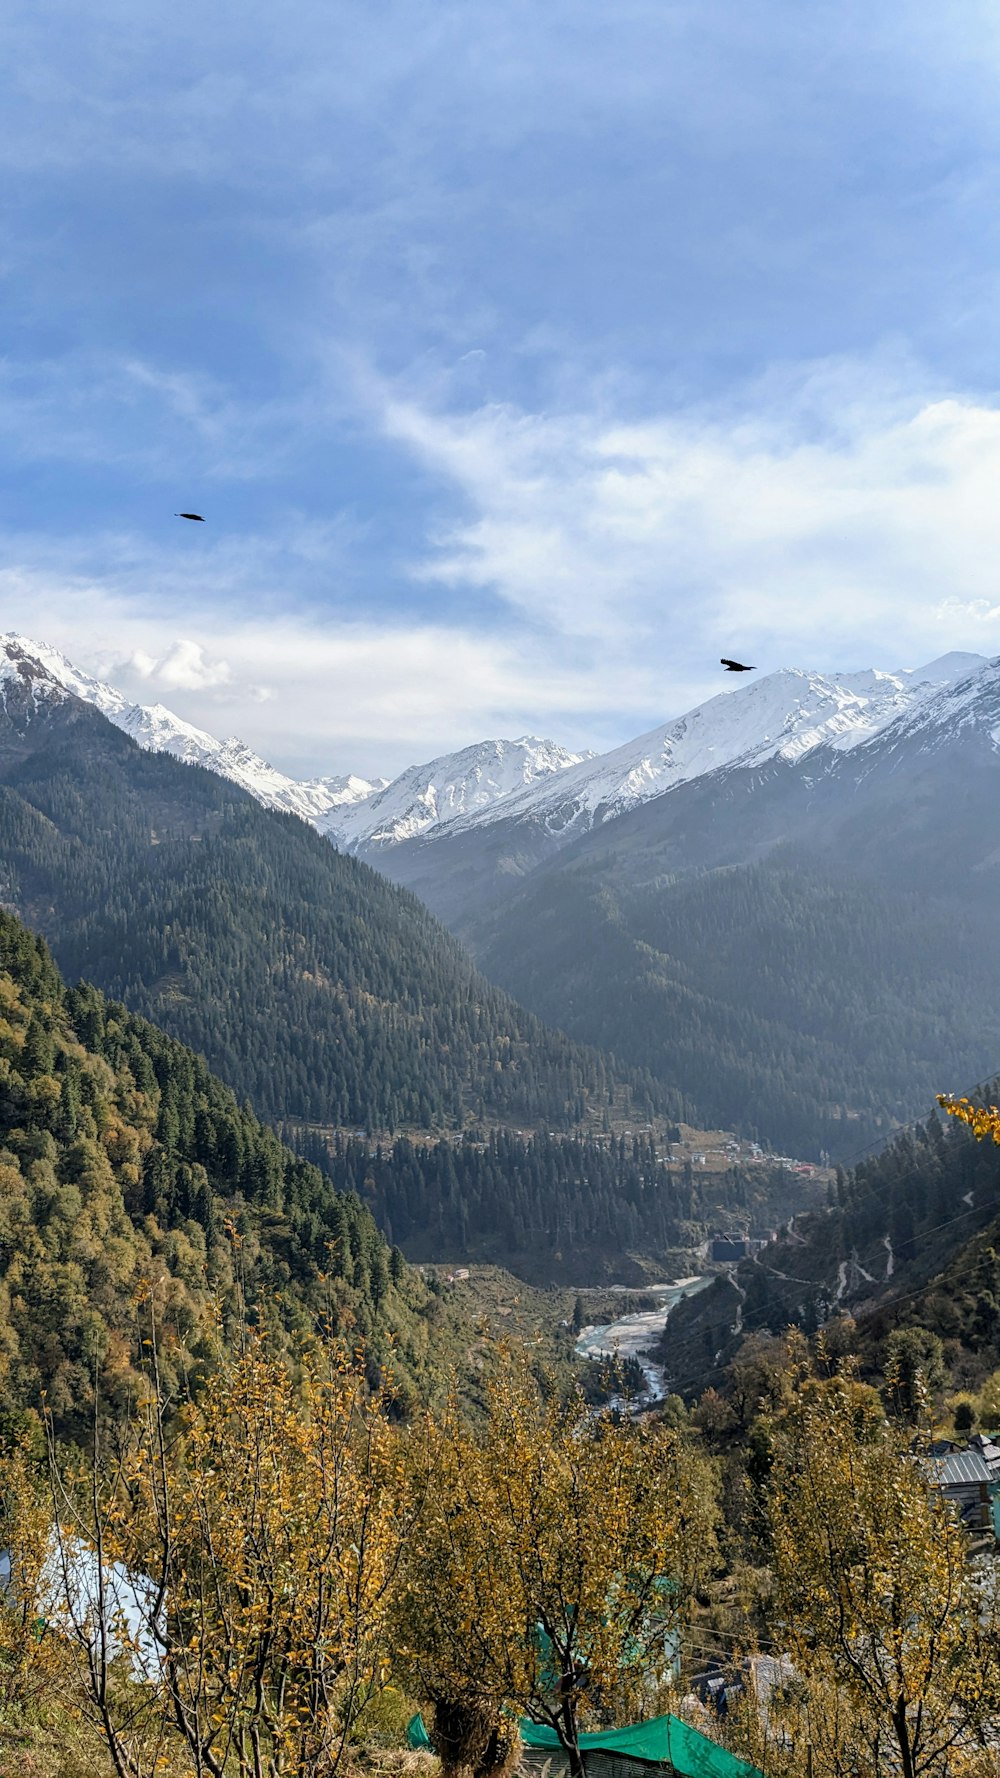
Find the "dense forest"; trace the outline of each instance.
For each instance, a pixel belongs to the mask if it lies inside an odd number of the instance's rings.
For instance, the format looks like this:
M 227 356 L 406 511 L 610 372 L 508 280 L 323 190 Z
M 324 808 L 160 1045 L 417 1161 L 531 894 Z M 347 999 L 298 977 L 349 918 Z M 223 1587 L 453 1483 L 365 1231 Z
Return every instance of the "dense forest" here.
M 991 1142 L 978 1143 L 966 1128 L 931 1115 L 922 1123 L 899 1134 L 882 1152 L 837 1175 L 827 1209 L 796 1218 L 793 1231 L 742 1263 L 732 1279 L 721 1277 L 702 1296 L 680 1305 L 672 1319 L 665 1354 L 678 1388 L 703 1388 L 707 1367 L 715 1373 L 747 1334 L 767 1330 L 776 1335 L 791 1324 L 812 1333 L 836 1314 L 848 1313 L 860 1323 L 862 1352 L 872 1357 L 891 1329 L 919 1328 L 942 1342 L 942 1365 L 957 1384 L 976 1388 L 1000 1363 L 1000 1152 Z
M 821 865 L 786 850 L 762 862 L 679 877 L 657 873 L 654 860 L 624 861 L 592 836 L 587 849 L 536 875 L 502 913 L 492 915 L 469 933 L 484 970 L 542 1018 L 649 1071 L 685 1095 L 691 1121 L 707 1127 L 735 1127 L 797 1155 L 814 1157 L 822 1150 L 844 1159 L 926 1103 L 942 1083 L 976 1079 L 1000 1057 L 1000 1017 L 994 986 L 1000 964 L 992 915 L 940 905 L 916 893 L 853 878 L 834 860 Z
M 356 1192 L 370 1207 L 388 1239 L 398 1242 L 410 1259 L 499 1260 L 522 1277 L 556 1278 L 564 1261 L 570 1275 L 579 1279 L 582 1256 L 587 1255 L 588 1277 L 623 1276 L 622 1257 L 633 1253 L 660 1260 L 671 1250 L 692 1248 L 704 1239 L 713 1220 L 735 1214 L 747 1221 L 778 1219 L 787 1209 L 789 1186 L 778 1168 L 730 1169 L 726 1175 L 705 1175 L 686 1162 L 671 1165 L 652 1136 L 563 1136 L 547 1132 L 532 1136 L 496 1130 L 468 1134 L 459 1142 L 420 1143 L 404 1137 L 380 1145 L 342 1134 L 331 1142 L 314 1132 L 285 1132 L 290 1143 L 330 1174 L 339 1190 Z
M 0 1419 L 5 1423 L 45 1395 L 59 1425 L 71 1433 L 88 1410 L 98 1362 L 105 1397 L 123 1406 L 137 1385 L 133 1347 L 137 1294 L 152 1293 L 172 1360 L 181 1370 L 213 1361 L 226 1337 L 226 1315 L 238 1309 L 291 1335 L 324 1324 L 347 1337 L 365 1339 L 372 1364 L 391 1349 L 403 1385 L 423 1375 L 428 1361 L 427 1292 L 396 1251 L 386 1245 L 367 1208 L 290 1150 L 210 1073 L 202 1058 L 86 985 L 65 988 L 45 945 L 10 915 L 0 913 Z
M 47 938 L 67 978 L 83 976 L 206 1056 L 213 1070 L 264 1116 L 376 1129 L 461 1127 L 466 1116 L 569 1127 L 616 1094 L 682 1114 L 682 1105 L 635 1076 L 630 1087 L 609 1061 L 543 1025 L 480 975 L 460 947 L 416 899 L 334 848 L 299 819 L 264 810 L 245 793 L 205 770 L 143 751 L 95 712 L 70 700 L 17 723 L 7 714 L 0 737 L 0 897 Z

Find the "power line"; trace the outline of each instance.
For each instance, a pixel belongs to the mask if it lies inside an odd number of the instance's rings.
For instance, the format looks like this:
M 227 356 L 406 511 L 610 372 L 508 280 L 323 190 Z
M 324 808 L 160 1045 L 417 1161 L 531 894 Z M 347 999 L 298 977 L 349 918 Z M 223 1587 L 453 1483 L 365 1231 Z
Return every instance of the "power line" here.
M 898 1244 L 900 1250 L 958 1223 L 982 1214 L 983 1209 L 991 1206 L 972 1206 L 947 1218 Z M 774 1308 L 768 1306 L 741 1318 L 738 1333 L 757 1325 L 766 1326 L 775 1316 Z M 796 1278 L 768 1267 L 757 1259 L 756 1264 L 783 1282 L 796 1283 L 816 1293 L 823 1288 L 821 1280 Z M 703 1339 L 703 1334 L 693 1334 L 682 1336 L 679 1341 L 670 1345 L 666 1354 L 668 1363 L 675 1355 L 690 1351 Z M 885 1147 L 930 1121 L 927 1116 L 913 1120 L 880 1141 Z M 891 1308 L 922 1294 L 928 1287 L 926 1282 L 909 1290 L 894 1293 L 885 1306 Z M 854 1202 L 860 1196 L 877 1197 L 880 1189 L 874 1184 L 859 1188 L 855 1182 Z M 729 1366 L 716 1364 L 702 1374 L 702 1381 L 723 1375 Z M 996 1082 L 997 1076 L 992 1074 L 970 1090 L 969 1097 L 981 1092 L 983 1088 Z M 857 1154 L 849 1164 L 854 1167 L 879 1144 L 869 1144 Z M 740 1286 L 733 1281 L 733 1288 L 739 1290 Z

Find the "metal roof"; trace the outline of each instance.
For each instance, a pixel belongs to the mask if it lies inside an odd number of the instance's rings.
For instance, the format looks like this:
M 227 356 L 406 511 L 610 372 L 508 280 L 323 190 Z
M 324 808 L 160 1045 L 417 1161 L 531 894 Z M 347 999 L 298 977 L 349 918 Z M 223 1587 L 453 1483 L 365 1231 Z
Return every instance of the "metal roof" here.
M 972 1451 L 963 1451 L 949 1454 L 932 1460 L 932 1468 L 936 1479 L 941 1486 L 988 1484 L 992 1479 L 990 1471 L 980 1454 Z

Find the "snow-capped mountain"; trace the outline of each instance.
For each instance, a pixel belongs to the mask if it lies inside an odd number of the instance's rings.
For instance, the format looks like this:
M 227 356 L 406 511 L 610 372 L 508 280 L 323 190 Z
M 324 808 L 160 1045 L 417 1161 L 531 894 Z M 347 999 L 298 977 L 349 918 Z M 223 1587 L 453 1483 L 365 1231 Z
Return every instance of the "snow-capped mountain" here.
M 4 638 L 0 651 L 0 704 L 15 723 L 28 722 L 36 711 L 54 706 L 65 699 L 66 691 L 54 676 L 12 638 Z
M 371 796 L 383 786 L 384 780 L 372 782 L 355 776 L 320 778 L 300 783 L 255 754 L 238 736 L 220 740 L 189 723 L 159 703 L 147 707 L 134 702 L 116 688 L 89 675 L 48 644 L 11 632 L 0 636 L 0 678 L 15 670 L 24 675 L 26 663 L 38 663 L 45 673 L 33 675 L 39 687 L 50 681 L 91 705 L 148 751 L 167 752 L 186 762 L 201 765 L 240 785 L 267 807 L 289 812 L 315 823 L 332 810 Z
M 220 740 L 161 705 L 137 704 L 115 687 L 88 674 L 49 644 L 10 632 L 0 638 L 0 677 L 24 682 L 28 663 L 35 663 L 36 696 L 51 697 L 56 686 L 90 704 L 143 747 L 204 766 L 237 783 L 266 806 L 296 814 L 313 824 L 342 849 L 385 860 L 397 848 L 466 834 L 502 822 L 529 828 L 548 845 L 557 846 L 675 787 L 725 767 L 762 765 L 769 760 L 797 761 L 825 747 L 848 752 L 910 716 L 933 724 L 939 703 L 984 666 L 983 656 L 951 653 L 920 668 L 889 673 L 871 670 L 829 675 L 787 668 L 717 695 L 691 711 L 600 756 L 573 751 L 538 736 L 486 740 L 407 769 L 390 782 L 351 775 L 296 780 L 259 756 L 238 736 Z
M 555 743 L 529 735 L 513 740 L 487 740 L 406 770 L 385 788 L 348 808 L 334 810 L 317 824 L 345 850 L 376 852 L 467 817 L 486 816 L 506 805 L 517 792 L 544 784 L 593 756 L 571 752 Z
M 541 824 L 554 841 L 564 842 L 678 785 L 728 766 L 758 766 L 773 758 L 795 761 L 825 745 L 844 752 L 860 745 L 905 714 L 923 706 L 939 689 L 968 678 L 985 664 L 983 656 L 955 651 L 917 669 L 888 672 L 869 670 L 830 675 L 785 668 L 732 691 L 720 693 L 695 709 L 605 754 L 589 758 L 553 779 L 538 783 L 452 821 L 449 830 L 459 832 L 501 820 Z
M 704 1126 L 743 1120 L 794 1154 L 825 1148 L 845 1159 L 878 1134 L 870 1088 L 876 1074 L 900 1121 L 922 1111 L 941 1080 L 969 1083 L 995 1073 L 1000 1046 L 1000 663 L 952 658 L 915 673 L 829 679 L 782 673 L 724 696 L 643 741 L 506 803 L 529 811 L 516 818 L 455 822 L 388 851 L 380 865 L 393 880 L 410 888 L 462 938 L 486 974 L 545 1021 L 667 1081 L 686 1094 Z
M 536 737 L 485 741 L 408 769 L 392 781 L 349 775 L 296 780 L 261 758 L 239 736 L 219 740 L 158 703 L 148 707 L 134 702 L 115 687 L 88 674 L 51 646 L 13 632 L 0 637 L 0 661 L 21 661 L 37 663 L 36 682 L 58 686 L 93 706 L 147 750 L 165 751 L 189 763 L 200 764 L 240 785 L 267 807 L 294 813 L 313 824 L 343 850 L 379 850 L 470 812 L 487 810 L 498 800 L 591 757 Z
M 922 751 L 929 752 L 975 731 L 1000 750 L 1000 661 L 999 657 L 979 664 L 976 668 L 950 682 L 940 684 L 902 713 L 881 734 L 882 749 L 887 755 L 910 742 L 919 742 Z

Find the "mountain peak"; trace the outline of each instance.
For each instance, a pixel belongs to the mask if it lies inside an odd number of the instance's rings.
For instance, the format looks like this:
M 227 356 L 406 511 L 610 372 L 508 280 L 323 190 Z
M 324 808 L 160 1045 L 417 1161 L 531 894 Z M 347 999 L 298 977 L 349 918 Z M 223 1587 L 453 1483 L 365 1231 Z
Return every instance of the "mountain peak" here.
M 19 722 L 28 720 L 42 707 L 51 707 L 65 700 L 67 694 L 60 682 L 32 648 L 27 639 L 11 634 L 0 637 L 0 698 L 9 716 Z
M 901 670 L 898 676 L 909 680 L 914 684 L 950 684 L 979 671 L 987 662 L 987 657 L 967 651 L 951 651 L 918 668 Z
M 28 661 L 33 665 L 36 684 L 49 683 L 63 695 L 69 693 L 94 707 L 147 751 L 166 752 L 188 763 L 201 765 L 238 784 L 267 807 L 293 813 L 315 824 L 323 814 L 343 801 L 370 794 L 379 787 L 361 779 L 319 779 L 303 785 L 264 760 L 241 738 L 233 735 L 222 741 L 185 720 L 161 703 L 141 705 L 116 688 L 87 673 L 50 645 L 13 632 L 0 636 L 0 656 L 7 661 L 7 678 L 15 661 Z M 341 787 L 349 784 L 354 788 L 345 796 Z
M 822 746 L 843 752 L 859 746 L 943 689 L 969 679 L 985 666 L 984 658 L 956 651 L 917 669 L 890 672 L 874 669 L 826 674 L 800 667 L 780 668 L 753 681 L 719 691 L 706 702 L 597 758 L 590 757 L 548 780 L 520 789 L 483 810 L 472 810 L 452 822 L 456 831 L 507 818 L 539 825 L 559 844 L 689 780 L 733 766 L 756 767 L 776 759 L 796 762 Z
M 320 825 L 344 850 L 381 850 L 467 816 L 487 814 L 518 791 L 562 774 L 591 756 L 572 752 L 553 741 L 528 734 L 517 739 L 491 738 L 409 768 L 375 794 L 347 808 L 335 809 Z

